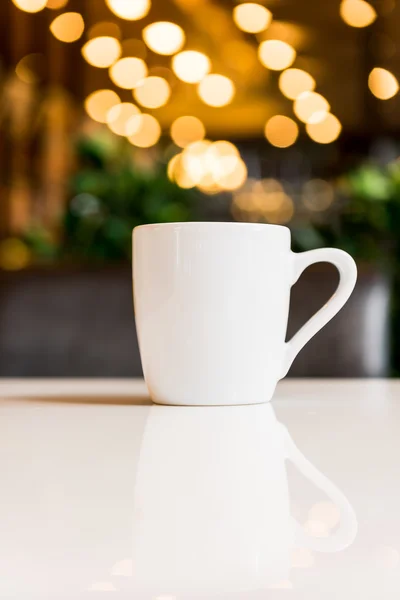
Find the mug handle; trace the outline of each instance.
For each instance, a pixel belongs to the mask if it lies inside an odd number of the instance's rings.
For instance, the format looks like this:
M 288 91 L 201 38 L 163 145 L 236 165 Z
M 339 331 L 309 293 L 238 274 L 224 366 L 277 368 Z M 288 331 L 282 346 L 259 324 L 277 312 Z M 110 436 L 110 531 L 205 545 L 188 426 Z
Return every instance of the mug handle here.
M 319 538 L 310 536 L 298 522 L 293 517 L 294 541 L 296 546 L 310 549 L 310 550 L 323 553 L 332 553 L 342 551 L 353 543 L 358 531 L 358 524 L 355 512 L 349 501 L 343 493 L 324 475 L 302 454 L 293 441 L 288 431 L 285 426 L 281 424 L 284 431 L 284 436 L 286 452 L 286 458 L 292 462 L 304 477 L 311 481 L 314 485 L 325 493 L 339 509 L 341 517 L 340 524 L 335 532 L 327 538 Z
M 357 269 L 356 264 L 351 256 L 347 253 L 341 250 L 332 248 L 323 248 L 299 253 L 292 253 L 294 262 L 293 275 L 291 286 L 295 284 L 304 270 L 312 264 L 322 262 L 327 262 L 332 264 L 338 269 L 340 277 L 339 283 L 337 289 L 328 302 L 311 317 L 292 338 L 289 342 L 285 343 L 285 348 L 283 364 L 283 369 L 279 379 L 285 377 L 298 353 L 313 336 L 335 316 L 348 300 L 354 288 L 357 277 Z

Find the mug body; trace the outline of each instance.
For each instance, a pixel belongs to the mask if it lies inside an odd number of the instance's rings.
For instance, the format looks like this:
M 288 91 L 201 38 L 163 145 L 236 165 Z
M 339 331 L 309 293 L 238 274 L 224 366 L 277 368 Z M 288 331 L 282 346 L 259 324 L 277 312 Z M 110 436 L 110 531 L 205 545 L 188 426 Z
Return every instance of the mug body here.
M 271 399 L 281 371 L 288 315 L 292 270 L 289 228 L 273 225 L 212 222 L 147 225 L 134 229 L 133 253 L 135 314 L 143 369 L 150 395 L 156 403 L 183 405 L 216 405 L 261 403 Z

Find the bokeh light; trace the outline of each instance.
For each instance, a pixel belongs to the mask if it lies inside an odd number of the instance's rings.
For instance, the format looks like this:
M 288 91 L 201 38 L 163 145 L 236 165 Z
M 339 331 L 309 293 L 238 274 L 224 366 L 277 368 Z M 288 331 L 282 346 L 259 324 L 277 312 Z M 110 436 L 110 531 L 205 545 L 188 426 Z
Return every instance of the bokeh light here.
M 46 6 L 48 0 L 12 0 L 15 6 L 17 6 L 20 10 L 31 13 L 35 13 L 43 10 Z
M 122 136 L 127 136 L 132 135 L 138 131 L 141 122 L 136 118 L 140 113 L 140 109 L 132 103 L 125 102 L 116 105 L 109 110 L 107 114 L 107 123 L 111 131 L 116 134 Z
M 201 120 L 194 116 L 180 116 L 172 123 L 170 131 L 171 137 L 175 144 L 180 147 L 183 148 L 194 142 L 201 140 L 205 137 L 205 128 Z
M 110 10 L 117 16 L 123 19 L 128 20 L 137 20 L 141 19 L 147 15 L 151 7 L 151 0 L 106 0 L 106 3 Z
M 85 25 L 83 18 L 79 13 L 73 12 L 68 12 L 60 15 L 54 19 L 50 26 L 50 30 L 54 36 L 54 37 L 63 42 L 68 43 L 74 42 L 81 38 L 84 31 Z
M 296 116 L 302 121 L 306 123 L 316 123 L 323 120 L 330 109 L 330 106 L 328 102 L 322 95 L 315 92 L 304 92 L 294 101 L 294 111 Z
M 227 191 L 233 191 L 238 189 L 243 186 L 247 178 L 247 168 L 244 162 L 241 158 L 237 158 L 234 163 L 232 170 L 227 173 L 222 174 L 221 176 L 216 178 L 216 181 L 221 188 Z
M 301 93 L 308 91 L 312 91 L 315 89 L 316 83 L 314 79 L 310 74 L 303 70 L 295 68 L 289 68 L 281 73 L 279 79 L 279 87 L 283 95 L 290 99 L 295 100 Z
M 211 106 L 216 107 L 224 106 L 230 103 L 234 97 L 235 89 L 233 82 L 227 77 L 217 74 L 209 74 L 200 83 L 198 87 L 198 93 L 203 102 Z
M 172 68 L 178 78 L 187 83 L 198 83 L 208 74 L 211 68 L 211 63 L 209 58 L 201 52 L 188 50 L 179 53 L 174 56 L 172 60 Z
M 54 10 L 58 10 L 65 7 L 68 3 L 69 0 L 47 0 L 46 8 Z
M 120 98 L 113 90 L 103 89 L 94 92 L 87 97 L 84 104 L 85 109 L 88 115 L 94 120 L 101 123 L 107 123 L 107 115 L 112 108 L 120 103 Z
M 296 142 L 299 132 L 296 122 L 290 118 L 282 115 L 276 115 L 269 119 L 265 127 L 265 135 L 267 139 L 273 146 L 281 148 L 286 148 L 292 145 Z
M 147 148 L 153 146 L 159 141 L 161 134 L 161 127 L 157 119 L 153 116 L 149 114 L 142 114 L 138 116 L 139 122 L 138 128 L 135 133 L 128 137 L 129 142 L 134 145 L 141 148 Z
M 260 180 L 248 179 L 242 189 L 234 194 L 232 206 L 232 213 L 235 219 L 242 221 L 257 222 L 267 222 L 277 224 L 283 224 L 289 222 L 293 216 L 294 212 L 294 205 L 292 199 L 285 190 L 281 182 L 275 179 L 266 179 Z
M 172 157 L 168 163 L 167 172 L 169 179 L 184 189 L 188 189 L 192 188 L 196 186 L 196 181 L 193 180 L 190 175 L 184 167 L 182 154 L 181 153 Z
M 272 13 L 265 7 L 255 3 L 244 3 L 236 6 L 233 11 L 233 18 L 237 26 L 242 30 L 249 33 L 257 33 L 265 30 L 271 22 L 272 18 Z
M 370 72 L 368 80 L 368 86 L 373 95 L 379 99 L 386 100 L 391 98 L 396 95 L 399 90 L 399 83 L 395 76 L 389 71 L 385 69 L 377 67 Z
M 164 78 L 157 76 L 149 76 L 140 82 L 134 90 L 133 93 L 134 97 L 138 103 L 147 108 L 159 108 L 167 103 L 171 94 L 171 89 L 169 84 Z
M 17 238 L 8 238 L 0 242 L 0 268 L 9 271 L 15 271 L 23 269 L 27 267 L 31 261 L 31 252 L 30 250 L 23 241 Z
M 112 37 L 106 36 L 102 36 L 90 40 L 82 47 L 82 55 L 89 64 L 95 67 L 102 68 L 110 67 L 119 57 L 121 53 L 121 46 L 119 41 Z
M 147 46 L 154 52 L 163 55 L 172 55 L 179 51 L 182 47 L 185 41 L 185 35 L 183 29 L 175 23 L 164 21 L 149 24 L 143 31 L 143 38 Z
M 375 20 L 377 16 L 375 9 L 369 3 L 364 0 L 343 0 L 340 5 L 340 16 L 347 25 L 358 28 L 366 27 L 372 24 Z
M 120 59 L 110 67 L 109 75 L 115 85 L 123 89 L 132 89 L 147 76 L 148 71 L 146 64 L 142 59 L 134 57 L 126 57 Z
M 38 83 L 44 77 L 45 71 L 45 67 L 46 63 L 44 55 L 39 53 L 33 53 L 25 56 L 17 63 L 15 70 L 17 77 L 22 81 L 29 84 Z
M 234 191 L 243 186 L 247 178 L 247 168 L 235 145 L 225 140 L 219 140 L 213 143 L 208 140 L 201 140 L 188 145 L 182 152 L 171 160 L 168 166 L 168 176 L 179 185 L 184 188 L 196 187 L 207 194 L 214 194 L 224 191 Z
M 327 113 L 324 118 L 316 123 L 307 123 L 306 130 L 310 138 L 314 141 L 321 144 L 329 144 L 336 140 L 340 135 L 342 127 L 340 122 L 337 117 L 330 113 Z
M 320 212 L 326 210 L 332 203 L 334 199 L 334 188 L 328 181 L 321 179 L 311 179 L 304 184 L 302 191 L 302 204 L 309 210 L 315 212 Z
M 272 70 L 282 70 L 291 66 L 296 57 L 296 52 L 292 46 L 284 41 L 276 40 L 266 40 L 260 44 L 258 51 L 258 55 L 261 62 L 264 66 Z

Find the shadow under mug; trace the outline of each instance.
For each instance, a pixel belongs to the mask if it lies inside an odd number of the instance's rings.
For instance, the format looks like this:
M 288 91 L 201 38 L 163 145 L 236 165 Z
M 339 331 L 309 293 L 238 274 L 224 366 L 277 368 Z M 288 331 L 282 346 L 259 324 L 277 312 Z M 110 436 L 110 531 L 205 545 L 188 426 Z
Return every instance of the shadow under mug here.
M 285 427 L 277 421 L 271 405 L 263 404 L 248 407 L 202 408 L 176 408 L 155 406 L 151 408 L 144 433 L 137 470 L 134 500 L 132 550 L 132 576 L 128 588 L 144 594 L 178 595 L 185 593 L 221 593 L 264 589 L 289 578 L 291 548 L 298 546 L 320 552 L 338 552 L 353 542 L 357 529 L 357 521 L 353 509 L 343 494 L 301 454 L 292 441 Z M 313 538 L 290 516 L 288 483 L 285 465 L 285 459 L 289 459 L 307 479 L 327 494 L 340 510 L 341 520 L 337 529 L 329 538 Z
M 278 381 L 286 375 L 295 357 L 301 349 L 342 307 L 350 296 L 356 281 L 356 267 L 352 258 L 341 250 L 326 248 L 295 254 L 290 250 L 290 230 L 283 226 L 259 224 L 213 222 L 162 224 L 139 226 L 133 232 L 133 272 L 136 321 L 143 371 L 152 400 L 160 404 L 193 405 L 217 405 L 262 403 L 271 399 Z M 291 287 L 307 267 L 317 262 L 330 262 L 339 270 L 340 282 L 334 295 L 298 332 L 289 342 L 285 343 Z

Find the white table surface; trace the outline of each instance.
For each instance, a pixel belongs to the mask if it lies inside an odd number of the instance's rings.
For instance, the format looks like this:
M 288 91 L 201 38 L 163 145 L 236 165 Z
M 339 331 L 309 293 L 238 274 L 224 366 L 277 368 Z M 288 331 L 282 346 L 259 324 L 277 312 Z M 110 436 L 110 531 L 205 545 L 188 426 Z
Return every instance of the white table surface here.
M 400 598 L 400 382 L 372 380 L 287 380 L 280 383 L 272 404 L 257 406 L 213 408 L 159 407 L 151 404 L 142 381 L 29 381 L 0 380 L 0 599 L 75 598 L 113 597 L 127 599 L 187 600 L 193 598 L 245 600 L 288 597 L 292 598 L 352 600 Z M 324 476 L 326 495 L 284 458 L 291 441 Z M 338 510 L 344 494 L 355 513 L 345 515 Z

